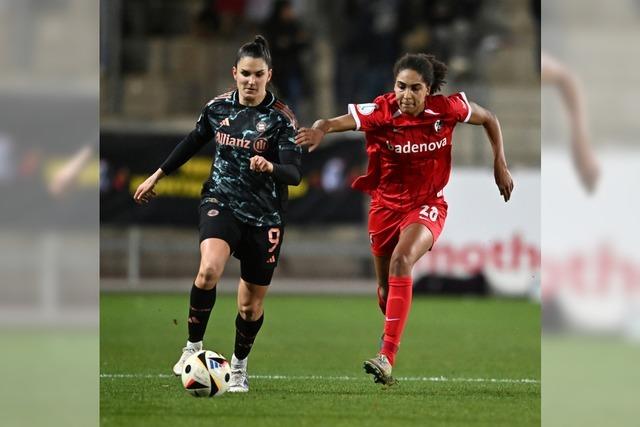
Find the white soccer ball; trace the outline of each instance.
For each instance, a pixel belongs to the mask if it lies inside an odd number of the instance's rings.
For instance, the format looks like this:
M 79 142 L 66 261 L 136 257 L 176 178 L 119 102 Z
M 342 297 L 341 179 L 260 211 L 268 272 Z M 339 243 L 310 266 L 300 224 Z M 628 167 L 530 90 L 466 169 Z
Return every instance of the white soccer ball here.
M 212 351 L 206 350 L 201 350 L 188 358 L 185 363 L 181 377 L 183 386 L 187 392 L 196 397 L 212 397 L 221 395 L 228 390 L 231 373 L 230 365 L 224 356 Z

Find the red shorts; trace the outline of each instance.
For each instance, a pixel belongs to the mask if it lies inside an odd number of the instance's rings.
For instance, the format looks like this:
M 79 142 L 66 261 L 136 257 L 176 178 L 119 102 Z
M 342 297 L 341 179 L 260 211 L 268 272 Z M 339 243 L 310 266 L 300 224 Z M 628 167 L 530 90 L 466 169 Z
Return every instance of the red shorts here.
M 400 212 L 387 208 L 372 200 L 369 212 L 369 221 L 368 228 L 372 253 L 375 256 L 390 256 L 398 242 L 400 233 L 403 229 L 412 224 L 417 223 L 423 224 L 431 231 L 434 245 L 444 227 L 448 206 L 444 198 L 439 198 L 428 204 L 423 205 L 415 209 L 405 213 Z

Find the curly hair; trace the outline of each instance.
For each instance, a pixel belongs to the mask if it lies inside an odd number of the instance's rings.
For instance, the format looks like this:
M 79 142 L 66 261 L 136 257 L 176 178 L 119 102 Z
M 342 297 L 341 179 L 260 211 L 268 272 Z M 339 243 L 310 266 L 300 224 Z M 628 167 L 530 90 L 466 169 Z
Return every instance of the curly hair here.
M 426 84 L 431 88 L 430 92 L 433 94 L 438 92 L 446 82 L 445 79 L 447 72 L 447 66 L 443 63 L 437 60 L 434 55 L 420 53 L 416 54 L 406 54 L 397 60 L 393 67 L 394 77 L 395 79 L 402 70 L 409 69 L 413 70 L 420 74 Z

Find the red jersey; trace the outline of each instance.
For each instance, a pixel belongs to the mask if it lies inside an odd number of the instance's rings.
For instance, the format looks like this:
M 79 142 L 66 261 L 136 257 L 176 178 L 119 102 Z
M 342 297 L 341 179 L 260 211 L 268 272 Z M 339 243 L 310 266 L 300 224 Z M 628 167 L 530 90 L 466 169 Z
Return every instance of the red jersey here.
M 424 111 L 416 116 L 401 113 L 394 92 L 377 97 L 372 104 L 349 104 L 349 111 L 356 121 L 357 129 L 365 132 L 367 153 L 369 157 L 368 173 L 355 180 L 351 187 L 370 193 L 373 201 L 391 209 L 407 212 L 442 195 L 442 191 L 449 179 L 451 167 L 451 154 L 453 129 L 457 123 L 468 121 L 471 115 L 471 108 L 463 91 L 449 96 L 438 95 L 426 97 Z

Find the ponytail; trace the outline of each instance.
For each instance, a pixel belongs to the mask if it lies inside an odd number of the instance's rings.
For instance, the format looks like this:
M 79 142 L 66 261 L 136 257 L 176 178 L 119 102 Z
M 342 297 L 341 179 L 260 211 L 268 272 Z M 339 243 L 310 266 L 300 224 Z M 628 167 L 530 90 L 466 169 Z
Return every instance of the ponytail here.
M 237 53 L 235 64 L 237 66 L 238 62 L 244 57 L 261 58 L 265 61 L 269 69 L 273 68 L 272 67 L 272 63 L 271 56 L 267 40 L 261 35 L 256 35 L 253 41 L 245 44 L 241 46 Z

